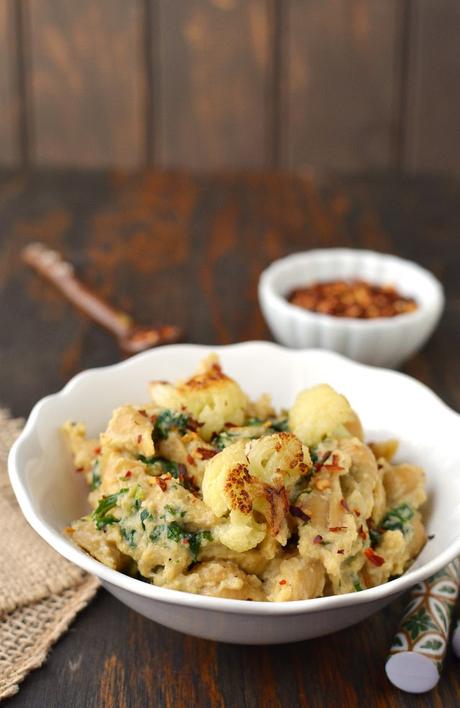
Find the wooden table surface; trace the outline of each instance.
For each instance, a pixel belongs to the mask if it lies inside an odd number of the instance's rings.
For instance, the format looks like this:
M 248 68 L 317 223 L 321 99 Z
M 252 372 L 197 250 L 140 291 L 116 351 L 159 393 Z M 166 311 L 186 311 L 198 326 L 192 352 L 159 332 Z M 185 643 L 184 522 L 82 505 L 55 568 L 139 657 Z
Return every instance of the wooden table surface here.
M 432 270 L 446 285 L 447 307 L 440 326 L 425 349 L 405 365 L 404 370 L 428 384 L 452 407 L 460 409 L 459 353 L 460 349 L 460 181 L 437 177 L 406 177 L 385 173 L 339 178 L 284 175 L 279 173 L 209 174 L 143 172 L 135 174 L 49 172 L 31 175 L 0 174 L 0 402 L 18 415 L 26 415 L 37 398 L 60 388 L 76 371 L 117 361 L 120 353 L 111 337 L 74 312 L 53 289 L 24 268 L 17 254 L 28 241 L 41 240 L 62 251 L 74 264 L 83 279 L 144 323 L 172 322 L 183 326 L 191 342 L 222 343 L 270 337 L 257 306 L 256 286 L 259 273 L 271 260 L 293 251 L 322 246 L 366 247 L 415 259 Z M 424 696 L 411 696 L 391 687 L 384 674 L 384 658 L 404 602 L 399 601 L 357 626 L 321 639 L 283 646 L 247 647 L 219 644 L 184 636 L 161 627 L 124 607 L 103 590 L 80 615 L 68 633 L 58 641 L 45 666 L 28 676 L 17 695 L 6 702 L 9 708 L 68 708 L 156 706 L 322 706 L 344 708 L 359 706 L 435 706 L 441 708 L 460 705 L 460 664 L 449 654 L 438 689 Z

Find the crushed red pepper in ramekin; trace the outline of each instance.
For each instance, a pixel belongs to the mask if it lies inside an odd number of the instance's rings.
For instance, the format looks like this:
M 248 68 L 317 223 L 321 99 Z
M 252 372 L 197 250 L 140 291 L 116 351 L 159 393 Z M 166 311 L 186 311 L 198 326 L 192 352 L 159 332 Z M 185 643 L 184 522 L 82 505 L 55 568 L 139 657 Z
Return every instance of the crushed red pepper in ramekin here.
M 290 303 L 308 310 L 322 314 L 326 314 L 339 317 L 365 319 L 373 319 L 381 317 L 392 317 L 411 312 L 417 309 L 417 304 L 414 298 L 401 295 L 393 285 L 375 285 L 363 280 L 337 280 L 333 281 L 317 282 L 304 287 L 294 289 L 287 298 Z

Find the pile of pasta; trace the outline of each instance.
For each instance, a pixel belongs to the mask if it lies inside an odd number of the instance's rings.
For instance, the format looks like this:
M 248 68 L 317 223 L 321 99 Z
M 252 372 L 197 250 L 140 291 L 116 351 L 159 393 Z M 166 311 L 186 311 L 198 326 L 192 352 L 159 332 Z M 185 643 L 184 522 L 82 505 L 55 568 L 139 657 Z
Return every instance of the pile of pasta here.
M 234 380 L 224 373 L 216 356 L 211 354 L 190 379 L 176 383 L 154 382 L 150 384 L 151 401 L 144 405 L 125 405 L 115 410 L 105 432 L 96 439 L 88 439 L 83 423 L 67 422 L 63 427 L 77 472 L 84 474 L 90 487 L 89 500 L 92 512 L 76 521 L 66 530 L 76 544 L 105 565 L 156 585 L 199 594 L 254 601 L 287 601 L 360 591 L 380 584 L 403 573 L 425 543 L 425 531 L 419 509 L 426 499 L 423 470 L 411 464 L 391 464 L 398 442 L 364 444 L 362 424 L 346 398 L 325 383 L 300 392 L 289 411 L 275 412 L 267 395 L 253 403 Z

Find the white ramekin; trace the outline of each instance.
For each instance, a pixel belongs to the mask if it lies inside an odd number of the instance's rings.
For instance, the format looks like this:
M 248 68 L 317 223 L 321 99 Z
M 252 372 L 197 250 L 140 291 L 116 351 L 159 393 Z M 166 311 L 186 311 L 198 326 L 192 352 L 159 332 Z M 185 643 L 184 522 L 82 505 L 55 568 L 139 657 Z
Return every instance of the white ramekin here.
M 365 250 L 341 249 L 330 249 L 314 250 L 293 254 L 272 263 L 261 275 L 259 282 L 259 302 L 264 316 L 275 338 L 284 345 L 297 348 L 317 347 L 335 351 L 363 363 L 389 367 L 396 367 L 418 350 L 430 336 L 439 320 L 444 306 L 443 288 L 440 283 L 431 273 L 415 263 L 398 257 Z M 393 284 L 401 294 L 414 297 L 419 307 L 413 312 L 396 316 L 369 320 L 336 317 L 308 311 L 300 307 L 290 304 L 286 298 L 293 289 L 318 281 L 360 278 L 374 284 Z

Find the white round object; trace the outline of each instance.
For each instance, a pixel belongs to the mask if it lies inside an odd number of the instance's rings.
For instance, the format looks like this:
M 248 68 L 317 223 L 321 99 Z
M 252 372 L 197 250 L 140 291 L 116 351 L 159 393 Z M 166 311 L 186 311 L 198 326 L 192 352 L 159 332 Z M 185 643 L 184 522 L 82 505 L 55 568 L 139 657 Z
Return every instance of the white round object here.
M 388 660 L 385 667 L 387 675 L 392 684 L 398 688 L 407 692 L 414 693 L 422 693 L 433 689 L 437 684 L 439 680 L 439 673 L 434 661 L 423 655 L 412 651 L 404 652 L 393 654 Z
M 324 350 L 289 350 L 268 342 L 248 342 L 229 346 L 173 345 L 152 349 L 113 366 L 83 372 L 70 381 L 63 390 L 44 399 L 36 405 L 9 456 L 9 472 L 12 485 L 25 517 L 40 536 L 67 559 L 101 579 L 105 587 L 125 604 L 161 624 L 189 634 L 219 641 L 252 644 L 271 644 L 309 639 L 345 628 L 371 615 L 419 582 L 433 575 L 460 554 L 460 475 L 458 461 L 458 441 L 460 437 L 460 416 L 449 408 L 423 384 L 400 373 L 361 365 Z M 358 592 L 291 602 L 250 602 L 192 594 L 155 586 L 111 569 L 91 557 L 71 542 L 62 531 L 73 520 L 87 512 L 87 488 L 80 475 L 75 475 L 59 427 L 68 419 L 85 421 L 89 435 L 94 436 L 104 429 L 114 408 L 127 402 L 145 401 L 148 397 L 147 384 L 151 379 L 175 380 L 188 374 L 211 352 L 218 353 L 224 368 L 254 400 L 264 392 L 270 393 L 277 408 L 291 406 L 300 389 L 326 381 L 346 396 L 364 423 L 366 439 L 379 440 L 398 437 L 401 442 L 397 458 L 422 466 L 426 470 L 430 512 L 427 532 L 434 535 L 413 564 L 401 577 L 379 586 Z
M 432 333 L 440 318 L 444 305 L 443 289 L 440 283 L 431 273 L 414 262 L 397 257 L 366 250 L 342 249 L 329 248 L 292 254 L 274 262 L 260 275 L 258 292 L 260 307 L 274 337 L 283 345 L 298 348 L 316 347 L 332 350 L 345 355 L 357 361 L 378 366 L 396 367 L 420 349 Z M 415 311 L 396 316 L 371 319 L 344 318 L 310 311 L 290 303 L 286 298 L 293 289 L 317 282 L 338 279 L 359 279 L 381 285 L 393 285 L 402 295 L 414 297 L 418 305 Z

